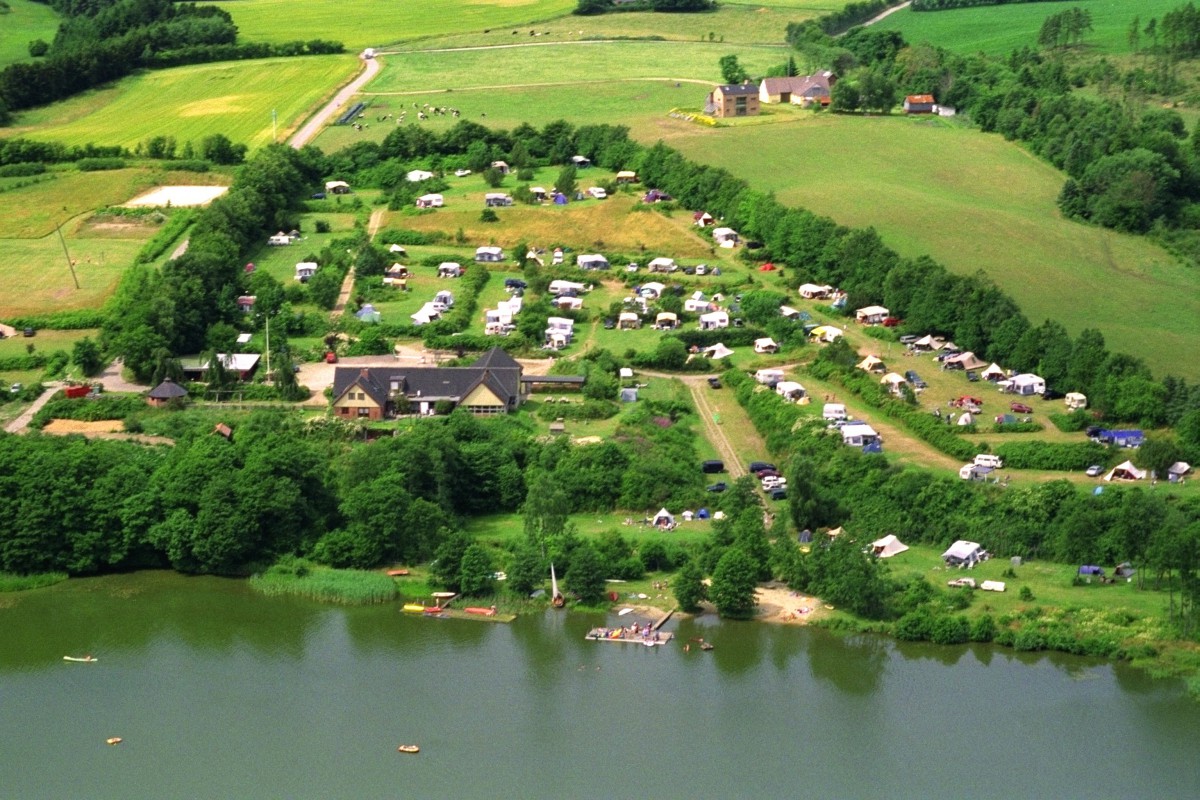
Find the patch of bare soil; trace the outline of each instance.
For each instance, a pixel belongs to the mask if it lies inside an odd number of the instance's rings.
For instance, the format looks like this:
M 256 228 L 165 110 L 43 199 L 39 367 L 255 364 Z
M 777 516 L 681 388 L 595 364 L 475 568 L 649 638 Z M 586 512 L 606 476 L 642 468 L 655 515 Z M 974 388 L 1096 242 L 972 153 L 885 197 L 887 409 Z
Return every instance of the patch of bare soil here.
M 43 428 L 43 432 L 53 434 L 69 434 L 76 433 L 85 435 L 99 433 L 119 432 L 123 430 L 123 424 L 121 420 L 81 421 L 62 419 L 54 419 Z
M 793 591 L 781 584 L 767 584 L 756 589 L 759 608 L 759 621 L 796 625 L 806 625 L 815 620 L 828 615 L 829 611 L 819 599 L 805 594 Z

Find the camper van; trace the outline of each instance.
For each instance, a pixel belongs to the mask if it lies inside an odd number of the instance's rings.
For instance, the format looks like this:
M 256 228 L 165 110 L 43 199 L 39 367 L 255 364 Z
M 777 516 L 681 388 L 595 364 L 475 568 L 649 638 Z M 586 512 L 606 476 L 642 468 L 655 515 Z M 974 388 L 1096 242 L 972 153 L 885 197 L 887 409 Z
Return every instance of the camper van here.
M 825 420 L 830 421 L 847 420 L 847 412 L 844 404 L 836 403 L 826 403 L 823 408 L 822 415 Z
M 994 469 L 998 469 L 1003 467 L 1002 459 L 998 456 L 993 454 L 979 454 L 974 457 L 973 463 L 977 466 L 989 467 Z

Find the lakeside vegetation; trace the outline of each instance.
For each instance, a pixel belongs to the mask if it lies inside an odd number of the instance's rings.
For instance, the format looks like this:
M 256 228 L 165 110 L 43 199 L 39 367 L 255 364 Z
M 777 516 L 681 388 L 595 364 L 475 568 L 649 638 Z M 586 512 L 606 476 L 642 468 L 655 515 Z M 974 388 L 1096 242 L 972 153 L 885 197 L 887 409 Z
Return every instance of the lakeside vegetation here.
M 352 605 L 366 605 L 390 602 L 398 597 L 396 582 L 385 574 L 360 570 L 330 569 L 296 557 L 281 560 L 264 571 L 250 577 L 249 583 L 252 588 L 268 596 L 292 595 L 329 603 Z
M 35 573 L 27 574 L 16 574 L 4 572 L 0 572 L 0 593 L 9 592 L 25 591 L 47 587 L 68 580 L 69 576 L 64 572 Z

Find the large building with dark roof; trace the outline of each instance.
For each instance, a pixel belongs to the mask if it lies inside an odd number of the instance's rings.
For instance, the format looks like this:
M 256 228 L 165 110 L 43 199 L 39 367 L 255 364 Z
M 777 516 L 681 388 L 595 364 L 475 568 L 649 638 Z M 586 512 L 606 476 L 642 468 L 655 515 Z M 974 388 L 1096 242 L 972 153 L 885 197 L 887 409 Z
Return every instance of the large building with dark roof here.
M 400 365 L 372 368 L 336 367 L 333 388 L 333 411 L 338 418 L 378 420 L 404 413 L 433 415 L 440 401 L 464 408 L 475 414 L 495 415 L 513 412 L 521 402 L 522 367 L 502 349 L 493 348 L 467 367 L 411 367 Z

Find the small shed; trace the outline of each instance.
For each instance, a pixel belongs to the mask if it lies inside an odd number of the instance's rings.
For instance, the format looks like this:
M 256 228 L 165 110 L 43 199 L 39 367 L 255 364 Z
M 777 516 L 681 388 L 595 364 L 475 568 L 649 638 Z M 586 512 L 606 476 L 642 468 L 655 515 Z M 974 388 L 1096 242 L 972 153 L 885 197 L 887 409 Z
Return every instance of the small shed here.
M 161 407 L 166 405 L 172 400 L 187 397 L 188 393 L 185 388 L 177 384 L 171 378 L 167 378 L 157 386 L 150 390 L 147 396 L 147 403 L 152 407 Z

